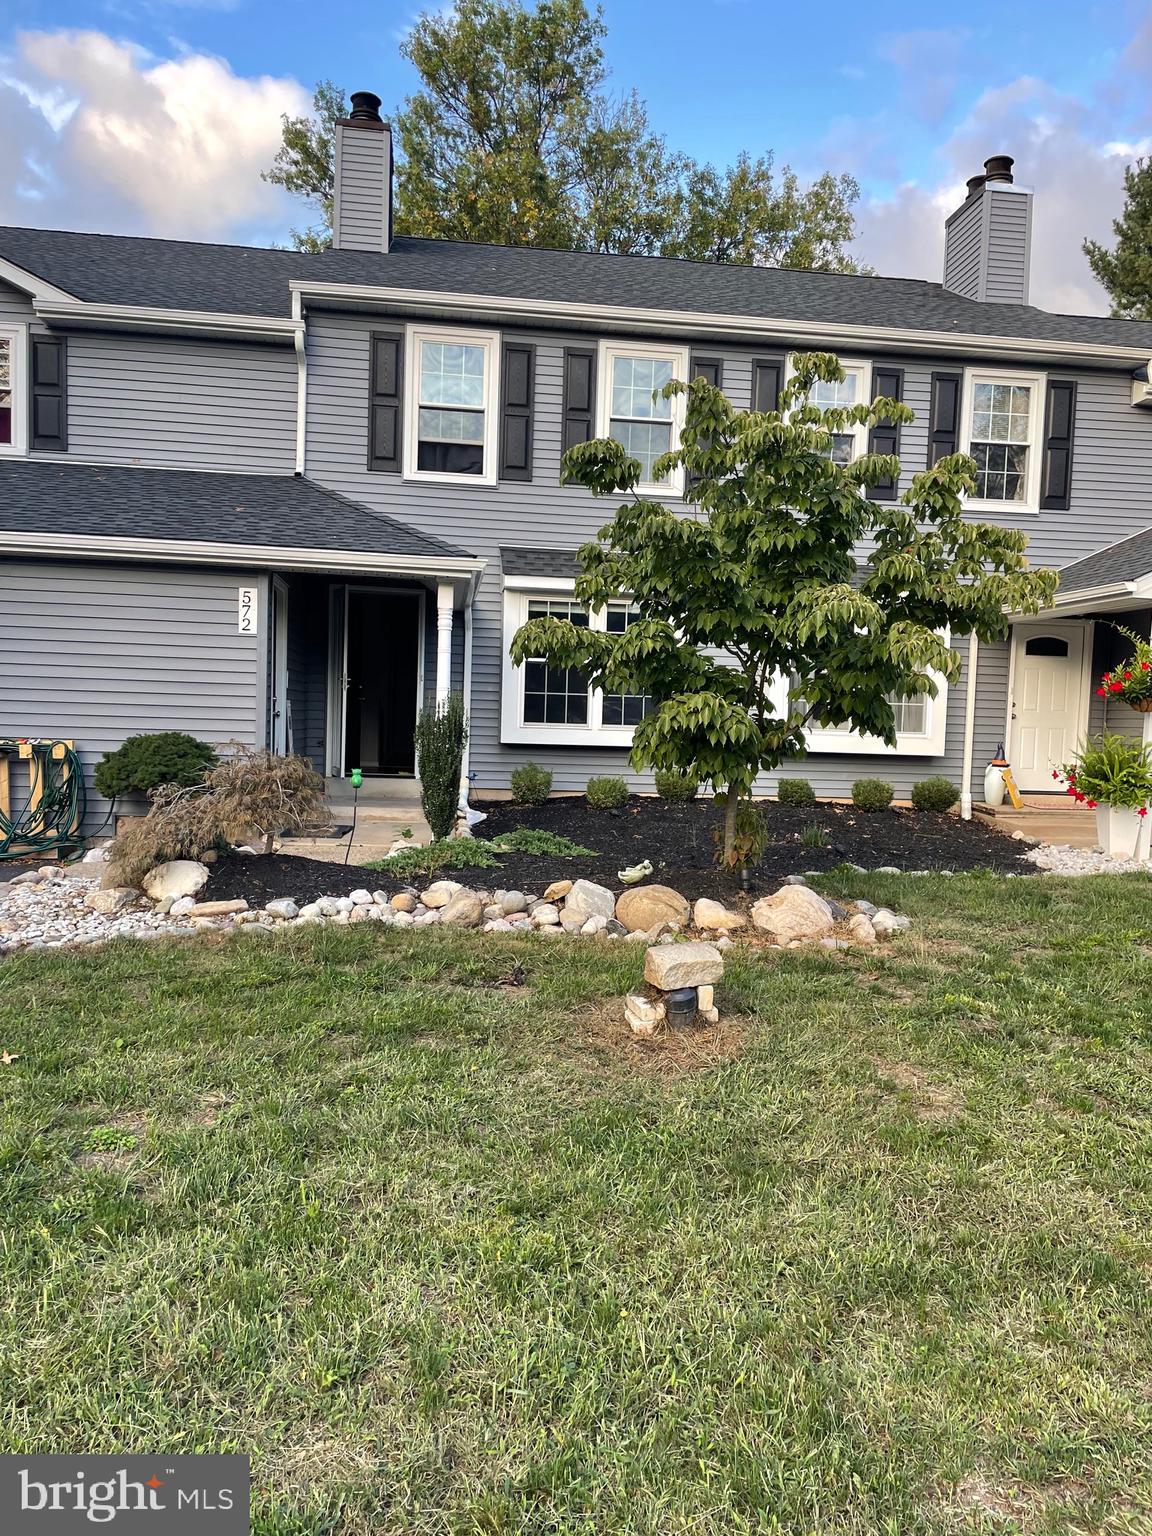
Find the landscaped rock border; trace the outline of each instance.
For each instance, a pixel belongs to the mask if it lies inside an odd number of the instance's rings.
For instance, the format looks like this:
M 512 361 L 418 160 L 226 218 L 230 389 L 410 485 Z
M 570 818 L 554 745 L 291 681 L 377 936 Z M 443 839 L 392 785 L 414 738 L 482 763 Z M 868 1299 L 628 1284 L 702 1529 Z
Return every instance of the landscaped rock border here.
M 893 937 L 910 920 L 862 901 L 847 908 L 812 891 L 800 875 L 753 907 L 750 920 L 705 897 L 693 905 L 679 893 L 658 885 L 630 888 L 619 895 L 588 880 L 551 882 L 541 894 L 516 890 L 478 890 L 450 880 L 431 881 L 422 892 L 413 887 L 392 894 L 362 888 L 340 897 L 324 895 L 304 904 L 282 897 L 252 911 L 245 900 L 201 900 L 199 894 L 167 895 L 155 902 L 133 887 L 101 888 L 99 864 L 84 863 L 66 868 L 50 866 L 24 870 L 0 885 L 0 952 L 101 943 L 119 937 L 149 938 L 235 929 L 266 932 L 288 927 L 371 923 L 400 928 L 439 925 L 496 933 L 534 933 L 544 938 L 572 936 L 648 944 L 670 944 L 693 929 L 721 950 L 733 946 L 733 932 L 778 948 L 816 943 L 828 948 L 845 948 Z M 176 876 L 146 877 L 144 883 L 158 889 L 204 887 L 197 870 L 184 864 Z

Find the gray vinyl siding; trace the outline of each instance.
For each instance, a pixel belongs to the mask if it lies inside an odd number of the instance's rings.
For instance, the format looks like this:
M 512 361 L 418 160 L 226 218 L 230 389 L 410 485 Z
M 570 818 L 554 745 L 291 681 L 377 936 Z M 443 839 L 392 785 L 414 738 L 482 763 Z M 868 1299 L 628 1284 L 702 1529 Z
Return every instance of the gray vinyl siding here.
M 984 292 L 980 296 L 988 302 L 1022 304 L 1028 301 L 1032 199 L 1030 194 L 989 187 L 984 195 L 991 198 L 988 214 L 987 235 L 987 251 Z
M 337 248 L 377 251 L 386 251 L 390 166 L 390 136 L 386 131 L 338 126 L 336 132 L 335 187 L 333 242 Z
M 982 261 L 983 197 L 968 200 L 947 222 L 945 236 L 944 287 L 974 301 L 979 298 L 983 274 Z
M 0 322 L 13 320 L 30 321 L 33 316 L 32 306 L 28 296 L 8 284 L 0 283 Z
M 240 585 L 261 586 L 261 626 L 268 616 L 267 578 L 259 574 L 120 565 L 74 564 L 0 560 L 0 733 L 75 740 L 90 786 L 88 829 L 102 819 L 108 806 L 91 791 L 91 769 L 104 753 L 135 733 L 180 729 L 215 744 L 235 738 L 253 745 L 265 740 L 265 640 L 237 633 L 237 590 Z
M 286 347 L 157 337 L 75 333 L 68 340 L 68 386 L 69 458 L 104 463 L 292 474 L 295 462 L 296 400 L 296 365 L 293 351 Z

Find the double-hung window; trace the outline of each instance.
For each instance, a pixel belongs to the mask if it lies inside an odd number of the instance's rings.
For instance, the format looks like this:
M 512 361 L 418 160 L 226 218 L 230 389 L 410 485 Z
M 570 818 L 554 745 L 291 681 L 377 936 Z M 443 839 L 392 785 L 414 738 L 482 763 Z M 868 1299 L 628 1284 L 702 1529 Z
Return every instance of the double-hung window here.
M 809 393 L 808 404 L 821 409 L 850 407 L 869 401 L 870 366 L 863 362 L 848 362 L 840 359 L 845 376 L 841 381 L 815 381 Z M 867 451 L 868 430 L 866 425 L 856 424 L 847 426 L 843 432 L 833 433 L 829 456 L 834 462 L 845 466 Z
M 24 454 L 26 448 L 26 388 L 25 331 L 22 326 L 0 328 L 0 455 Z
M 496 484 L 496 375 L 497 339 L 493 334 L 411 328 L 407 337 L 408 381 L 408 442 L 405 462 L 413 476 Z
M 687 350 L 656 345 L 601 343 L 598 436 L 615 438 L 641 465 L 640 490 L 669 494 L 683 493 L 683 468 L 661 480 L 655 480 L 653 467 L 657 460 L 679 444 L 679 433 L 683 418 L 683 397 L 664 398 L 660 391 L 673 379 L 687 380 L 689 363 Z
M 976 488 L 970 499 L 991 508 L 1004 510 L 1037 509 L 1040 461 L 1039 421 L 1044 381 L 1036 376 L 986 373 L 970 370 L 967 377 L 967 419 L 966 450 L 976 463 Z
M 624 600 L 611 601 L 603 608 L 590 611 L 574 599 L 569 579 L 510 578 L 504 597 L 504 663 L 502 684 L 501 739 L 509 743 L 599 745 L 630 746 L 633 729 L 649 711 L 651 702 L 647 696 L 631 693 L 611 693 L 592 688 L 580 669 L 557 667 L 539 657 L 529 658 L 519 667 L 512 665 L 510 653 L 515 634 L 530 619 L 546 617 L 568 619 L 578 627 L 620 635 L 640 615 L 635 606 Z

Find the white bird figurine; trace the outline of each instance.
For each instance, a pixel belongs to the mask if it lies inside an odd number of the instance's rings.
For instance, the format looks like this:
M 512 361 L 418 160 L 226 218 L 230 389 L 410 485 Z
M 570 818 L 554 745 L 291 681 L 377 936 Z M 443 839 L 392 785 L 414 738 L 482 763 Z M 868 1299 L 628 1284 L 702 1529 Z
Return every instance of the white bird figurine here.
M 618 871 L 618 879 L 624 884 L 629 886 L 637 884 L 652 874 L 654 868 L 649 860 L 644 861 L 628 868 Z

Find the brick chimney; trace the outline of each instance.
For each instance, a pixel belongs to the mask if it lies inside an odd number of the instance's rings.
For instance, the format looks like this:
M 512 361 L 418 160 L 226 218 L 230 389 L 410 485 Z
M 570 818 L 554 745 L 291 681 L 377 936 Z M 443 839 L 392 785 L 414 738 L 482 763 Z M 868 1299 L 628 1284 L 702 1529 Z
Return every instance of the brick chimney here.
M 1013 157 L 1001 154 L 985 161 L 983 173 L 968 180 L 966 201 L 946 220 L 943 286 L 960 295 L 977 301 L 1023 305 L 1028 303 L 1033 191 L 1013 182 Z
M 352 94 L 352 109 L 349 117 L 337 121 L 335 135 L 332 240 L 333 248 L 387 252 L 392 238 L 392 170 L 391 129 L 380 117 L 381 98 L 370 92 L 357 92 Z

